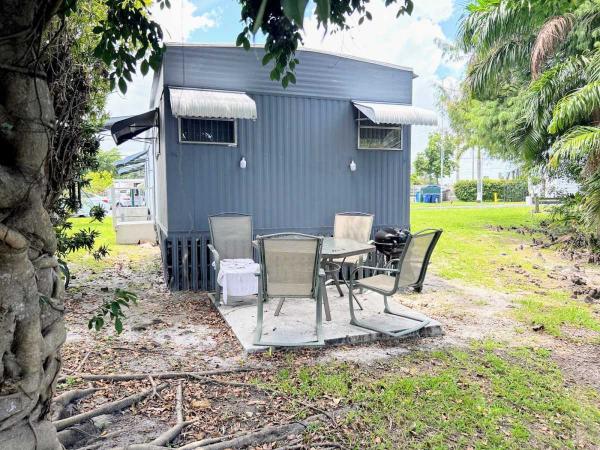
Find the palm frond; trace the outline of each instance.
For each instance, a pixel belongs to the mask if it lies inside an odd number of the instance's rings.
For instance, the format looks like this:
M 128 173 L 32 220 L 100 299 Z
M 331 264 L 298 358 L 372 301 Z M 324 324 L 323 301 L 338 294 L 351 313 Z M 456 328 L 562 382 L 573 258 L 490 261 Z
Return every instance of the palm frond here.
M 511 39 L 500 41 L 487 51 L 476 55 L 469 63 L 467 77 L 467 84 L 473 92 L 484 93 L 494 86 L 497 81 L 510 70 L 527 62 L 529 57 L 530 48 L 530 44 L 522 41 L 518 38 L 511 38 Z
M 573 28 L 574 17 L 571 13 L 566 15 L 553 17 L 544 24 L 538 33 L 537 37 L 533 45 L 531 55 L 531 70 L 532 78 L 535 79 L 541 74 L 542 68 L 549 58 L 554 55 L 560 44 L 563 43 L 567 36 Z
M 577 126 L 572 128 L 558 139 L 554 144 L 552 148 L 551 164 L 557 165 L 564 160 L 582 160 L 585 158 L 597 158 L 600 154 L 600 128 L 591 126 Z
M 465 52 L 475 49 L 478 51 L 483 51 L 488 50 L 495 46 L 498 41 L 510 36 L 515 36 L 530 33 L 531 27 L 531 18 L 527 6 L 522 2 L 513 2 L 501 1 L 497 3 L 492 3 L 483 8 L 474 9 L 460 22 L 458 32 L 458 42 Z
M 600 81 L 594 81 L 585 85 L 581 88 L 565 97 L 558 102 L 553 112 L 553 117 L 548 127 L 548 131 L 553 134 L 558 133 L 578 123 L 588 123 L 593 113 L 600 109 Z
M 597 170 L 582 183 L 582 192 L 584 193 L 582 206 L 583 220 L 590 230 L 600 237 L 600 170 Z
M 566 95 L 581 85 L 585 70 L 588 63 L 588 58 L 581 56 L 572 57 L 542 73 L 538 79 L 532 82 L 522 95 L 522 112 L 516 128 L 509 138 L 512 144 L 521 149 L 524 156 L 529 157 L 542 154 L 550 145 L 552 138 L 549 134 L 547 129 L 552 119 L 552 111 L 555 105 Z
M 590 58 L 588 66 L 586 71 L 588 75 L 588 79 L 591 81 L 600 81 L 600 50 L 596 50 L 591 58 Z

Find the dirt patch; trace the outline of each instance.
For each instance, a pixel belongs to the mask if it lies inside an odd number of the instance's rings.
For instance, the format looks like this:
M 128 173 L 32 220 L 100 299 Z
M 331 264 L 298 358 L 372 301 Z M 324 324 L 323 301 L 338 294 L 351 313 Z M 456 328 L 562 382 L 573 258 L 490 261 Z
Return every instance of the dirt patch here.
M 63 377 L 81 373 L 113 373 L 175 371 L 194 371 L 250 365 L 274 369 L 287 360 L 285 351 L 269 355 L 245 356 L 235 337 L 204 293 L 184 292 L 170 293 L 161 280 L 158 248 L 144 248 L 144 259 L 133 264 L 124 261 L 99 273 L 72 268 L 77 275 L 67 293 L 67 321 L 69 333 L 63 351 Z M 580 329 L 564 329 L 571 339 L 558 339 L 512 320 L 511 311 L 518 307 L 519 294 L 509 294 L 440 278 L 430 273 L 423 294 L 407 293 L 397 296 L 403 303 L 441 322 L 445 333 L 443 337 L 299 351 L 293 353 L 296 364 L 312 364 L 316 362 L 345 361 L 376 370 L 380 362 L 418 350 L 429 351 L 449 347 L 469 347 L 473 340 L 491 339 L 512 346 L 542 347 L 552 350 L 553 358 L 563 370 L 569 383 L 589 386 L 600 391 L 600 345 L 577 342 L 575 338 L 588 342 L 590 335 L 579 336 Z M 185 380 L 186 419 L 198 421 L 182 434 L 180 442 L 202 439 L 293 420 L 299 412 L 310 415 L 317 404 L 301 406 L 284 396 L 274 396 L 252 388 L 199 383 Z M 110 432 L 121 431 L 101 448 L 147 441 L 174 424 L 174 383 L 159 397 L 149 398 L 136 407 L 111 417 Z M 525 272 L 539 283 L 541 292 L 562 289 L 600 286 L 600 271 L 584 265 L 571 266 L 546 255 L 535 262 L 540 268 Z M 128 311 L 124 331 L 120 336 L 108 328 L 100 332 L 87 330 L 87 321 L 96 307 L 112 295 L 115 287 L 137 292 L 139 303 Z M 106 389 L 81 402 L 77 408 L 81 411 L 150 387 L 150 380 L 122 383 L 101 383 Z M 260 372 L 219 377 L 224 381 L 252 382 L 261 378 Z M 69 378 L 58 386 L 61 391 L 86 386 L 84 382 Z M 583 301 L 590 292 L 577 296 Z

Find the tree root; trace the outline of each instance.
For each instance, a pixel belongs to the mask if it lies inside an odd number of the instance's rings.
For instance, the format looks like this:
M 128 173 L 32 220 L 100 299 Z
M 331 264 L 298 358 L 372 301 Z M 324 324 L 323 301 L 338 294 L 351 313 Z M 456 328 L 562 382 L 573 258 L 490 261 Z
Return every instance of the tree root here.
M 344 408 L 330 413 L 313 415 L 303 420 L 274 426 L 269 426 L 248 432 L 243 432 L 216 438 L 210 438 L 199 441 L 192 442 L 179 447 L 175 447 L 178 450 L 223 450 L 237 448 L 245 448 L 278 441 L 284 439 L 293 434 L 301 434 L 311 424 L 329 419 L 344 414 L 349 408 Z M 137 444 L 111 449 L 114 450 L 166 450 L 173 447 L 165 447 L 170 441 L 161 440 L 161 437 L 166 436 L 178 427 L 181 423 L 178 424 L 149 443 L 145 444 Z M 344 448 L 340 445 L 335 443 L 324 443 L 320 446 L 328 446 L 336 448 Z
M 148 389 L 146 390 L 119 400 L 107 403 L 93 410 L 70 417 L 54 422 L 55 427 L 59 431 L 97 416 L 104 414 L 109 414 L 126 408 L 142 400 L 153 392 L 153 389 Z M 169 385 L 165 383 L 160 385 L 156 389 L 157 392 L 167 387 Z
M 193 421 L 184 421 L 183 404 L 183 387 L 181 381 L 180 381 L 177 387 L 176 394 L 176 405 L 175 409 L 176 415 L 176 424 L 172 427 L 147 444 L 136 444 L 123 447 L 118 447 L 112 450 L 147 450 L 162 449 L 177 437 L 185 427 L 195 422 Z
M 95 437 L 97 433 L 97 430 L 92 422 L 88 422 L 78 427 L 72 427 L 58 432 L 58 438 L 60 443 L 65 447 L 70 447 L 81 441 L 84 438 Z
M 86 397 L 104 388 L 89 388 L 87 389 L 75 389 L 64 393 L 58 396 L 53 399 L 52 412 L 51 417 L 53 421 L 59 420 L 63 414 L 67 406 L 71 403 L 75 401 Z
M 102 435 L 98 436 L 91 440 L 91 442 L 87 445 L 83 447 L 80 447 L 76 450 L 95 450 L 102 446 L 104 440 L 112 438 L 117 436 L 122 433 L 120 432 L 122 431 L 117 431 L 110 433 L 105 434 L 107 435 Z
M 319 414 L 306 418 L 305 420 L 276 426 L 269 426 L 247 434 L 228 440 L 222 441 L 218 443 L 206 445 L 193 445 L 196 443 L 190 443 L 185 446 L 186 450 L 196 449 L 209 450 L 223 450 L 231 448 L 244 448 L 277 441 L 283 439 L 292 434 L 300 434 L 311 424 L 327 418 L 325 415 Z
M 265 369 L 253 367 L 240 367 L 242 368 L 221 369 L 197 372 L 167 372 L 145 373 L 113 374 L 74 374 L 73 377 L 89 381 L 127 381 L 147 379 L 150 376 L 155 379 L 189 378 L 195 376 L 208 376 L 253 371 L 260 371 Z

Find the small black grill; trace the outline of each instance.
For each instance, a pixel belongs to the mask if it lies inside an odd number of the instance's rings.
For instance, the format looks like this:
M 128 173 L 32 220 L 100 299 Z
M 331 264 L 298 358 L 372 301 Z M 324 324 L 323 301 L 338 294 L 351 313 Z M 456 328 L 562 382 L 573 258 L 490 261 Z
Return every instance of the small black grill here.
M 380 254 L 384 255 L 386 262 L 399 257 L 404 247 L 406 241 L 410 233 L 408 230 L 399 228 L 386 227 L 376 232 L 374 240 L 375 247 Z

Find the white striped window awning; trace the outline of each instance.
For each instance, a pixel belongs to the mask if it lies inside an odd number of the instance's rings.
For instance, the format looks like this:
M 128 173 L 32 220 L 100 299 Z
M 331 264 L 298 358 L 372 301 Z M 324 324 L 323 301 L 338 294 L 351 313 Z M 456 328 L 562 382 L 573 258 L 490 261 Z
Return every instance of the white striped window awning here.
M 194 117 L 211 118 L 234 119 L 247 119 L 256 120 L 257 116 L 256 104 L 253 99 L 243 92 L 217 91 L 198 89 L 169 87 L 171 109 L 174 117 Z
M 377 124 L 396 124 L 437 126 L 437 113 L 426 109 L 408 105 L 385 103 L 358 101 L 353 101 L 354 106 L 370 120 Z

